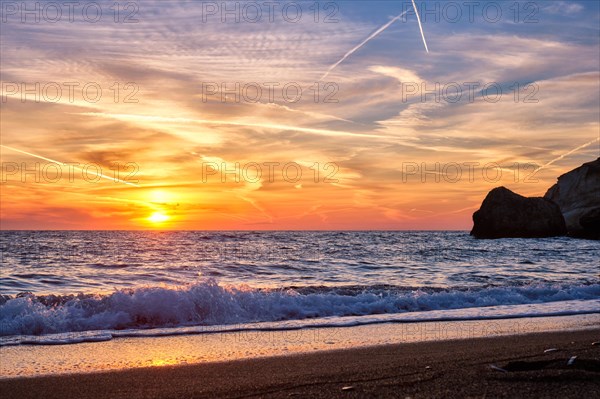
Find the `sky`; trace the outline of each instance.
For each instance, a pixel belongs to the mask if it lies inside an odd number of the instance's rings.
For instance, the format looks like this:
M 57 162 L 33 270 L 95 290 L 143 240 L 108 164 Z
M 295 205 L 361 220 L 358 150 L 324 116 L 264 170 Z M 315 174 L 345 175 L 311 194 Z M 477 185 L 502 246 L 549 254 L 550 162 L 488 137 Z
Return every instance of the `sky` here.
M 261 2 L 159 1 L 115 2 L 111 0 L 70 4 L 49 1 L 1 2 L 0 31 L 1 110 L 0 114 L 2 170 L 0 212 L 2 229 L 376 230 L 470 230 L 473 215 L 490 189 L 503 185 L 525 196 L 542 196 L 561 174 L 600 156 L 600 9 L 597 1 L 455 1 L 417 1 L 428 53 L 411 1 L 289 1 Z

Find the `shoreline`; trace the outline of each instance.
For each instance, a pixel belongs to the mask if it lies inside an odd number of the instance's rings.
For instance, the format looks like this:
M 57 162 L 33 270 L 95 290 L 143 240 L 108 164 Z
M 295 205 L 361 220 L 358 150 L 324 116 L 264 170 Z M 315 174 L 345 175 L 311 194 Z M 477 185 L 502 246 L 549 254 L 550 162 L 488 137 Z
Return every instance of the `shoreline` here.
M 227 332 L 215 332 L 208 328 L 203 333 L 164 335 L 117 336 L 111 339 L 67 344 L 12 345 L 0 347 L 0 380 L 14 378 L 51 376 L 126 370 L 173 365 L 192 365 L 317 353 L 341 350 L 423 342 L 469 341 L 480 338 L 519 336 L 533 333 L 588 330 L 600 326 L 600 313 L 578 315 L 454 321 L 398 322 L 312 328 L 264 330 L 234 330 Z
M 176 365 L 115 371 L 8 379 L 0 380 L 0 396 L 5 397 L 29 397 L 60 398 L 68 397 L 95 398 L 190 397 L 194 396 L 221 397 L 259 396 L 266 397 L 362 397 L 366 396 L 389 397 L 446 397 L 450 396 L 537 397 L 592 397 L 600 393 L 600 345 L 591 345 L 600 339 L 600 328 L 585 330 L 537 333 L 456 340 L 412 342 L 250 359 L 189 365 Z M 566 364 L 573 356 L 577 356 L 572 365 Z M 491 364 L 506 371 L 493 370 Z M 559 350 L 543 352 L 555 348 Z

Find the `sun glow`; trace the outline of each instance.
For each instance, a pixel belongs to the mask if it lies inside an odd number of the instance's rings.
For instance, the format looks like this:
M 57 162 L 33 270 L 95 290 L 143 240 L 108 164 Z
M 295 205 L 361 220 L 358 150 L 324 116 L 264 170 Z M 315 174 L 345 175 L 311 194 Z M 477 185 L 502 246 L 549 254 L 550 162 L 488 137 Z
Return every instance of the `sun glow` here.
M 158 203 L 165 203 L 169 202 L 173 199 L 171 194 L 162 190 L 153 190 L 150 194 L 150 198 L 151 202 Z
M 152 366 L 157 367 L 172 365 L 174 365 L 178 363 L 177 360 L 173 359 L 153 359 L 151 363 Z
M 148 217 L 148 220 L 153 223 L 161 223 L 169 220 L 170 219 L 169 216 L 168 216 L 161 212 L 154 212 L 153 214 Z

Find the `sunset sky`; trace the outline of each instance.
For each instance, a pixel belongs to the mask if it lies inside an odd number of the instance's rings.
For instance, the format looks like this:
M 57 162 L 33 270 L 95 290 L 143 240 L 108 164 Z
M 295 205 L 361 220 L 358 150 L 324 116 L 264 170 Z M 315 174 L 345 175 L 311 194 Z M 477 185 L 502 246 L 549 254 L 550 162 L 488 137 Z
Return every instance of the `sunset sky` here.
M 302 9 L 301 18 L 285 1 L 277 2 L 270 21 L 266 6 L 260 21 L 252 23 L 253 9 L 240 5 L 238 23 L 232 14 L 223 22 L 219 13 L 200 1 L 143 1 L 120 4 L 119 16 L 110 8 L 114 2 L 98 2 L 104 14 L 96 24 L 82 17 L 83 0 L 69 23 L 65 8 L 61 20 L 52 23 L 56 10 L 42 9 L 39 23 L 3 4 L 1 26 L 1 150 L 2 163 L 1 229 L 471 229 L 473 213 L 489 190 L 502 184 L 523 195 L 543 195 L 559 175 L 600 156 L 600 13 L 597 1 L 499 2 L 480 1 L 470 22 L 468 9 L 461 1 L 461 18 L 443 2 L 417 1 L 417 6 L 432 11 L 421 15 L 429 53 L 425 49 L 411 1 L 341 1 L 316 3 L 321 11 L 315 15 L 315 1 L 294 3 Z M 332 65 L 392 19 L 408 9 L 408 13 L 377 34 L 320 80 Z M 422 86 L 435 92 L 436 82 L 449 93 L 436 102 L 432 94 L 421 99 Z M 51 160 L 79 165 L 70 169 L 62 163 L 60 179 L 48 164 Z M 484 85 L 503 88 L 502 96 L 480 92 Z M 114 163 L 130 166 L 115 179 Z M 209 169 L 210 165 L 226 166 L 229 174 Z M 96 87 L 102 88 L 102 97 L 94 103 Z M 462 97 L 454 102 L 456 86 L 462 89 Z M 478 84 L 471 100 L 468 84 Z M 229 92 L 222 96 L 217 92 L 224 83 Z M 503 14 L 494 21 L 498 3 Z M 256 178 L 257 164 L 262 167 L 262 176 Z M 259 97 L 254 82 L 264 88 Z M 75 84 L 71 99 L 68 86 Z M 268 85 L 275 87 L 270 99 Z M 88 18 L 97 10 L 89 7 Z M 434 172 L 423 175 L 423 167 Z

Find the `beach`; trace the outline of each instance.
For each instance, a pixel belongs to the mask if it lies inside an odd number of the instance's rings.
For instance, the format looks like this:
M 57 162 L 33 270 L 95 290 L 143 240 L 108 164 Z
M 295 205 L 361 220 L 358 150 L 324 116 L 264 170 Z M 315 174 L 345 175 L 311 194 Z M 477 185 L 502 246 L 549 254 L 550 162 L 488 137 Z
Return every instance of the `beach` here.
M 553 397 L 570 398 L 597 397 L 600 393 L 600 345 L 593 345 L 600 337 L 600 328 L 582 331 L 556 332 L 450 341 L 418 342 L 255 359 L 181 366 L 169 366 L 109 372 L 28 378 L 7 379 L 0 381 L 0 396 L 7 398 L 129 398 L 222 397 L 271 397 L 278 398 L 301 397 L 441 397 Z M 577 356 L 571 366 L 567 365 L 569 358 Z M 494 370 L 492 364 L 507 371 Z
M 465 232 L 115 232 L 87 232 L 8 232 L 1 235 L 8 270 L 0 300 L 0 393 L 3 398 L 43 398 L 320 397 L 586 397 L 597 393 L 599 347 L 591 345 L 600 339 L 600 285 L 592 265 L 600 252 L 596 243 L 568 238 L 476 241 Z M 101 240 L 110 250 L 93 245 Z
M 576 398 L 600 395 L 600 345 L 592 343 L 600 340 L 597 315 L 528 319 L 521 320 L 521 326 L 529 326 L 529 332 L 553 327 L 554 331 L 514 333 L 515 320 L 485 321 L 486 333 L 474 334 L 473 322 L 421 323 L 411 325 L 412 337 L 399 335 L 399 331 L 407 331 L 404 324 L 387 324 L 335 329 L 319 329 L 320 339 L 312 332 L 303 332 L 312 339 L 300 339 L 297 331 L 281 332 L 276 340 L 269 332 L 258 332 L 252 341 L 240 344 L 240 337 L 234 333 L 224 334 L 201 335 L 125 339 L 106 342 L 68 345 L 2 347 L 3 369 L 14 359 L 26 362 L 33 357 L 50 357 L 55 363 L 55 373 L 37 373 L 29 368 L 28 377 L 5 378 L 0 381 L 0 396 L 8 398 L 129 398 L 222 397 L 475 397 L 548 397 Z M 128 364 L 119 369 L 103 371 L 99 364 L 91 365 L 97 369 L 78 373 L 75 368 L 61 370 L 57 365 L 72 362 L 78 365 L 85 363 L 84 351 L 92 358 L 110 357 L 120 352 L 125 359 L 142 359 L 142 347 L 155 346 L 154 353 L 165 354 L 176 347 L 183 348 L 182 341 L 213 354 L 211 358 L 197 364 L 184 364 L 193 360 L 183 358 L 178 362 L 166 357 L 154 357 L 153 367 L 134 367 Z M 244 352 L 244 348 L 262 348 L 262 352 Z M 357 336 L 367 337 L 360 344 L 353 339 Z M 448 336 L 449 332 L 463 331 L 462 335 Z M 579 328 L 569 332 L 566 326 Z M 292 335 L 296 341 L 293 346 L 290 342 Z

